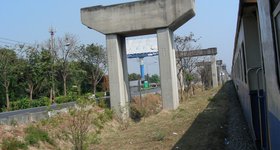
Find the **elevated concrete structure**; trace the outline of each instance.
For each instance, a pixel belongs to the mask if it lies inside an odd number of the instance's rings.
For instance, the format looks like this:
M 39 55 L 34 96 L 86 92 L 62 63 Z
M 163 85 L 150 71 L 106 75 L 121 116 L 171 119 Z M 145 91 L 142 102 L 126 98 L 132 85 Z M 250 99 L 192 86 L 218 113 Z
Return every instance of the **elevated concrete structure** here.
M 81 9 L 81 19 L 83 24 L 89 28 L 96 30 L 106 35 L 109 71 L 111 99 L 111 106 L 117 113 L 122 115 L 124 119 L 128 113 L 126 102 L 127 104 L 129 97 L 128 79 L 127 76 L 128 73 L 127 68 L 125 44 L 125 37 L 150 34 L 157 34 L 158 40 L 159 57 L 160 67 L 161 83 L 163 104 L 163 109 L 176 109 L 179 104 L 178 91 L 176 73 L 176 62 L 175 51 L 173 47 L 173 31 L 178 28 L 194 16 L 194 0 L 144 0 L 133 2 L 107 6 L 99 6 L 84 8 Z
M 150 34 L 156 33 L 157 29 L 164 28 L 168 28 L 173 31 L 174 31 L 194 16 L 194 0 L 143 0 L 141 1 L 131 2 L 127 3 L 119 4 L 108 6 L 97 6 L 85 8 L 81 8 L 81 19 L 83 24 L 88 27 L 100 32 L 104 34 L 118 34 L 128 36 L 132 36 Z
M 213 55 L 217 55 L 217 48 L 209 48 L 207 49 L 192 50 L 188 51 L 177 51 L 176 53 L 176 57 L 180 58 L 181 57 L 193 57 L 204 56 Z
M 192 57 L 207 56 L 211 56 L 211 60 L 210 64 L 211 62 L 212 78 L 212 86 L 215 87 L 213 88 L 218 87 L 218 79 L 216 59 L 217 52 L 217 48 L 209 48 L 207 49 L 192 50 L 188 51 L 178 51 L 176 52 L 176 56 L 177 58 L 188 57 Z
M 213 65 L 213 60 L 212 60 L 214 56 L 211 56 L 211 61 L 209 62 L 197 62 L 196 65 L 197 67 L 204 66 L 211 66 L 212 81 L 212 85 L 213 87 L 217 87 L 218 85 L 222 85 L 225 81 L 228 81 L 225 78 L 225 74 L 226 70 L 223 70 L 222 66 L 223 64 L 222 60 L 217 60 L 216 63 L 216 68 L 217 69 L 213 70 L 214 64 Z M 216 81 L 218 84 L 216 85 Z M 215 81 L 216 78 L 217 78 L 217 80 Z M 214 73 L 214 76 L 213 75 Z M 215 76 L 218 76 L 216 77 Z

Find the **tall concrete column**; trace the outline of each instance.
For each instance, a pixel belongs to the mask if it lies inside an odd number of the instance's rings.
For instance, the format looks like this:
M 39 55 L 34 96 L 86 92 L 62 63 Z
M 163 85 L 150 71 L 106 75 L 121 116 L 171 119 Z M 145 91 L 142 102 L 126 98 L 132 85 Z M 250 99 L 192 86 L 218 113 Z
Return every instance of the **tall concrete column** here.
M 213 88 L 218 87 L 218 83 L 217 68 L 216 61 L 216 57 L 217 56 L 213 55 L 211 57 L 211 64 L 212 78 L 212 84 Z
M 115 34 L 110 34 L 112 35 L 106 35 L 107 53 L 108 57 L 109 73 L 110 93 L 110 97 L 111 107 L 116 113 L 124 119 L 128 117 L 128 102 L 130 98 L 129 95 L 128 71 L 127 68 L 127 58 L 125 46 L 125 38 Z
M 173 31 L 167 28 L 163 28 L 165 29 L 158 29 L 157 32 L 158 45 L 159 53 L 159 61 L 161 82 L 161 86 L 163 105 L 163 109 L 176 109 L 179 105 L 178 89 L 177 80 L 177 75 L 176 62 L 175 51 L 173 47 Z

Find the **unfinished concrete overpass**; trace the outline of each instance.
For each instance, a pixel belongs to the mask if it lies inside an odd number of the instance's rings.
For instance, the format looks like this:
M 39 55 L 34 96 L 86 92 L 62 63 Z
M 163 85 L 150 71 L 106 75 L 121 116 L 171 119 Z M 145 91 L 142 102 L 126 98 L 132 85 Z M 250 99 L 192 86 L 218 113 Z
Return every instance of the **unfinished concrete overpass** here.
M 217 48 L 213 47 L 215 48 L 200 49 L 196 50 L 182 51 L 176 51 L 176 58 L 193 57 L 206 56 L 210 56 L 211 58 L 211 63 L 210 61 L 211 66 L 212 78 L 212 86 L 215 87 L 213 88 L 218 87 L 218 82 L 217 67 L 216 58 L 217 52 Z M 181 77 L 182 79 L 182 74 Z
M 132 36 L 152 34 L 157 34 L 158 45 L 161 82 L 163 105 L 163 109 L 176 109 L 179 105 L 178 91 L 176 71 L 176 64 L 175 51 L 173 47 L 173 32 L 178 28 L 185 23 L 195 15 L 194 8 L 194 0 L 145 0 L 107 6 L 96 6 L 81 9 L 81 19 L 83 24 L 89 28 L 93 29 L 106 35 L 106 39 L 108 58 L 110 85 L 111 103 L 111 107 L 119 114 L 123 115 L 124 119 L 126 117 L 128 110 L 120 110 L 123 108 L 127 108 L 126 105 L 130 99 L 129 94 L 126 48 L 125 37 Z

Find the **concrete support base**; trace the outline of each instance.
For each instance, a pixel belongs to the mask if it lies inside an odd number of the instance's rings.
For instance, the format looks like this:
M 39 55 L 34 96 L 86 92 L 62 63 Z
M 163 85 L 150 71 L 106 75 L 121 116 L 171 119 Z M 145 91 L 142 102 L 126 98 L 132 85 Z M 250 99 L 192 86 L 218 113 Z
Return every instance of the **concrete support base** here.
M 212 84 L 213 88 L 218 87 L 218 82 L 217 69 L 216 60 L 216 56 L 212 55 L 214 56 L 211 56 L 211 64 L 212 78 Z
M 178 89 L 177 80 L 177 75 L 176 62 L 175 51 L 173 48 L 173 31 L 167 28 L 163 28 L 165 29 L 158 29 L 157 32 L 158 43 L 159 55 L 160 71 L 162 96 L 163 104 L 163 109 L 176 109 L 179 105 Z
M 128 107 L 128 103 L 130 98 L 129 95 L 129 86 L 128 77 L 127 62 L 127 58 L 125 44 L 125 37 L 124 37 L 114 34 L 110 35 L 106 35 L 107 53 L 108 57 L 109 73 L 110 95 L 111 107 L 117 114 L 119 116 L 122 118 L 128 118 L 129 114 Z

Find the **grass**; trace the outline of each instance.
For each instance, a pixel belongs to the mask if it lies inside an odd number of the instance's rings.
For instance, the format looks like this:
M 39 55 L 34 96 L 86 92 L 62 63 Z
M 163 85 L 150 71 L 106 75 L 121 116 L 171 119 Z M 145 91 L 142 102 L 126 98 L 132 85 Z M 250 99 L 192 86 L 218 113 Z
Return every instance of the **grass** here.
M 50 138 L 47 132 L 42 130 L 42 129 L 39 128 L 34 126 L 29 126 L 29 127 L 25 129 L 26 134 L 25 139 L 26 143 L 30 145 L 36 145 L 40 142 L 38 141 L 46 142 L 52 145 L 54 145 L 54 141 Z
M 137 123 L 131 123 L 129 127 L 124 131 L 114 130 L 113 127 L 108 127 L 103 131 L 101 139 L 107 139 L 102 141 L 98 144 L 92 146 L 96 149 L 168 149 L 172 149 L 188 147 L 188 149 L 212 149 L 223 147 L 223 142 L 221 142 L 225 133 L 224 128 L 221 131 L 219 126 L 224 124 L 226 118 L 224 117 L 227 110 L 226 104 L 227 103 L 224 98 L 215 97 L 212 96 L 217 93 L 219 89 L 212 89 L 214 90 L 202 91 L 197 91 L 196 95 L 187 100 L 187 102 L 182 103 L 178 109 L 173 111 L 163 111 L 156 115 L 153 115 Z M 209 97 L 212 97 L 215 101 L 209 101 Z
M 17 140 L 19 139 L 13 138 L 7 138 L 3 139 L 1 148 L 3 149 L 1 150 L 17 150 L 21 149 L 23 150 L 27 150 L 27 146 L 24 142 Z
M 137 98 L 132 104 L 138 112 L 145 118 L 137 122 L 130 120 L 125 128 L 120 128 L 121 124 L 115 119 L 112 111 L 107 109 L 103 109 L 99 107 L 94 107 L 94 113 L 90 116 L 93 120 L 92 125 L 85 141 L 85 146 L 94 149 L 146 149 L 158 149 L 162 150 L 173 149 L 193 149 L 197 150 L 204 149 L 225 149 L 224 144 L 224 139 L 226 132 L 227 126 L 226 126 L 228 106 L 228 96 L 225 92 L 224 88 L 220 89 L 219 88 L 206 91 L 196 91 L 196 94 L 181 104 L 177 110 L 169 111 L 161 110 L 161 106 L 159 105 L 160 99 L 156 97 L 149 96 L 141 101 Z M 67 127 L 66 119 L 70 114 L 62 114 L 41 122 L 39 126 L 32 126 L 25 128 L 25 144 L 28 145 L 39 143 L 41 148 L 48 145 L 52 149 L 61 147 L 64 149 L 71 149 L 73 145 L 69 141 L 69 136 L 67 132 L 63 132 Z M 20 141 L 12 140 L 6 141 L 5 145 L 21 145 Z M 55 146 L 53 141 L 50 137 L 56 139 Z M 143 108 L 145 112 L 141 112 Z M 10 143 L 18 143 L 16 144 L 8 144 Z
M 141 100 L 140 97 L 135 97 L 133 98 L 131 103 L 130 104 L 130 115 L 133 120 L 137 122 L 141 120 L 141 118 L 145 117 L 149 117 L 150 116 L 159 113 L 162 109 L 162 103 L 161 99 L 159 95 L 149 94 L 145 95 Z

